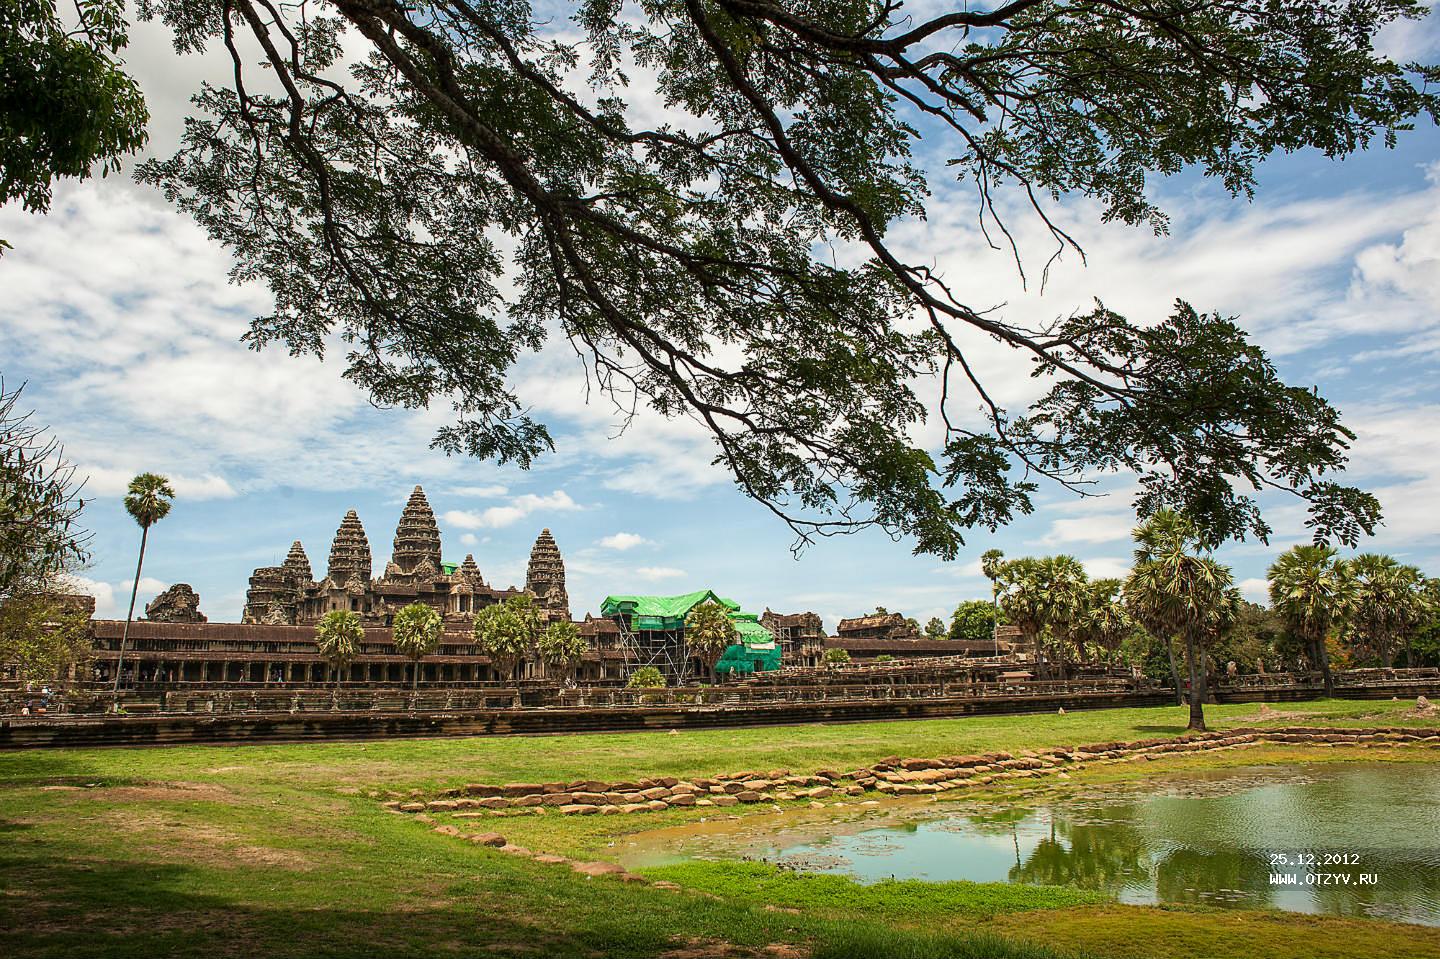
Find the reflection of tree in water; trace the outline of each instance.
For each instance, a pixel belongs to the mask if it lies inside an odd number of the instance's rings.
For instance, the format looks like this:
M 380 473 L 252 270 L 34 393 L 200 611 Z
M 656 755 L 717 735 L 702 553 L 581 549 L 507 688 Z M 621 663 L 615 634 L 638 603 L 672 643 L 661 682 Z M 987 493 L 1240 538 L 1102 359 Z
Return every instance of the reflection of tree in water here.
M 1392 849 L 1381 853 L 1361 851 L 1359 865 L 1334 865 L 1317 867 L 1317 871 L 1348 877 L 1348 884 L 1318 886 L 1313 889 L 1314 901 L 1320 912 L 1341 916 L 1386 918 L 1403 921 L 1434 921 L 1440 896 L 1440 876 L 1433 861 L 1421 856 L 1407 856 Z M 1360 875 L 1377 874 L 1378 884 L 1360 885 Z
M 1149 880 L 1149 861 L 1143 837 L 1136 829 L 1124 823 L 1108 822 L 1090 825 L 1051 819 L 1049 837 L 1041 839 L 1029 856 L 1021 861 L 1017 842 L 1017 864 L 1009 870 L 1009 881 L 1033 884 L 1066 885 L 1084 889 L 1110 889 Z
M 1270 905 L 1273 888 L 1269 880 L 1271 871 L 1267 854 L 1243 850 L 1203 850 L 1181 848 L 1165 856 L 1157 865 L 1155 881 L 1157 898 L 1162 902 L 1188 903 L 1235 904 L 1257 907 Z

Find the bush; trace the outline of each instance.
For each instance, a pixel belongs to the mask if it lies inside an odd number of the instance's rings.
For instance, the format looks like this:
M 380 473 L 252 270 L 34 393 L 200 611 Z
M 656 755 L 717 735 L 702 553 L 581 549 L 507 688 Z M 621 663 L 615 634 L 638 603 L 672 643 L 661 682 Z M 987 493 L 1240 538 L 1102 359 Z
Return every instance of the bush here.
M 627 688 L 649 689 L 654 688 L 664 688 L 667 684 L 665 678 L 657 668 L 652 666 L 645 666 L 633 671 L 627 683 Z
M 851 656 L 847 650 L 837 648 L 833 648 L 826 651 L 824 659 L 827 664 L 832 665 L 839 665 L 851 663 Z

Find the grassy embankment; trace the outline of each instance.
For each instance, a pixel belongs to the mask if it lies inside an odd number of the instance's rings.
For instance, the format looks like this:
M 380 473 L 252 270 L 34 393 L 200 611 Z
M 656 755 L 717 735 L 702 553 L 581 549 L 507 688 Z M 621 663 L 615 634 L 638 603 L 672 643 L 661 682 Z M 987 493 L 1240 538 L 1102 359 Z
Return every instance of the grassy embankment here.
M 850 767 L 891 755 L 925 756 L 1172 735 L 1181 731 L 1183 711 L 1174 708 L 892 723 L 561 737 L 0 753 L 0 954 L 8 956 L 284 956 L 465 955 L 656 956 L 660 955 L 969 956 L 1107 956 L 1440 957 L 1440 930 L 1375 922 L 1246 912 L 1124 907 L 1069 890 L 964 884 L 904 883 L 865 887 L 837 878 L 799 882 L 753 865 L 702 864 L 673 872 L 692 891 L 677 893 L 573 873 L 462 842 L 380 809 L 374 790 L 430 792 L 463 783 L 702 774 L 748 769 Z M 705 813 L 696 809 L 627 817 L 534 816 L 473 821 L 537 850 L 601 857 L 620 833 L 695 820 Z M 1067 786 L 1193 764 L 1343 757 L 1429 759 L 1430 750 L 1311 750 L 1268 748 L 1085 770 Z M 1346 725 L 1392 724 L 1408 704 L 1332 702 L 1283 707 L 1304 721 Z M 1208 711 L 1217 726 L 1256 716 L 1257 706 L 1234 706 Z

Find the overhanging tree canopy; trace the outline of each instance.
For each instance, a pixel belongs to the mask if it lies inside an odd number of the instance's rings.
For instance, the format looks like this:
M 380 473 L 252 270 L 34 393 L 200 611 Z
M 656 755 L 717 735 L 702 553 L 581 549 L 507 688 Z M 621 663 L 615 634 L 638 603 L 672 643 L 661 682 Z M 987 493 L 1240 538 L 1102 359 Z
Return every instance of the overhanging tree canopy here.
M 1142 513 L 1173 506 L 1195 518 L 1207 540 L 1267 534 L 1252 492 L 1274 486 L 1308 499 L 1315 535 L 1352 541 L 1379 519 L 1374 498 L 1331 481 L 1352 436 L 1314 390 L 1289 387 L 1232 321 L 1178 304 L 1172 317 L 1127 319 L 1103 308 L 1035 330 L 968 303 L 923 262 L 906 260 L 886 237 L 897 218 L 923 216 L 930 185 L 910 151 L 922 134 L 942 145 L 957 176 L 975 183 L 990 236 L 1009 237 L 996 200 L 1008 191 L 1034 206 L 1062 248 L 1074 241 L 1046 217 L 1045 198 L 1081 194 L 1101 201 L 1106 219 L 1165 225 L 1146 188 L 1152 177 L 1195 165 L 1240 196 L 1252 191 L 1255 162 L 1274 151 L 1310 147 L 1340 157 L 1436 112 L 1435 68 L 1397 64 L 1375 53 L 1371 41 L 1384 24 L 1425 15 L 1418 0 L 1277 3 L 1272 0 L 1023 0 L 961 8 L 918 22 L 894 0 L 582 0 L 569 23 L 544 26 L 528 4 L 509 0 L 326 0 L 297 7 L 270 0 L 145 0 L 142 10 L 171 24 L 181 51 L 222 43 L 234 58 L 234 83 L 202 90 L 181 153 L 142 171 L 235 254 L 235 279 L 264 281 L 276 295 L 276 311 L 253 321 L 249 341 L 319 355 L 332 333 L 349 342 L 346 374 L 381 403 L 417 408 L 448 397 L 458 418 L 435 436 L 438 447 L 527 465 L 552 442 L 506 384 L 507 370 L 553 330 L 568 338 L 609 396 L 701 422 L 739 486 L 806 538 L 876 524 L 939 556 L 953 556 L 967 527 L 994 527 L 1029 509 L 1037 475 L 1075 484 L 1098 471 L 1137 470 Z M 966 342 L 977 333 L 993 338 L 1054 385 L 1032 409 L 1013 414 L 995 402 Z M 943 441 L 926 449 L 910 434 L 926 417 L 944 420 Z M 366 49 L 363 63 L 342 63 L 342 33 Z M 941 378 L 939 405 L 923 399 L 928 377 Z M 653 124 L 657 97 L 671 119 Z

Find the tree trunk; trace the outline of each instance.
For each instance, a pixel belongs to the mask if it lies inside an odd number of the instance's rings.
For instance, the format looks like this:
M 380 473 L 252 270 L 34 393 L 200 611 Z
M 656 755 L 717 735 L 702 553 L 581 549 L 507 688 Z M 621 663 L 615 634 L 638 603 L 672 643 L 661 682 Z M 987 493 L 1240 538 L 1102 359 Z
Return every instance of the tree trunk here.
M 1413 658 L 1412 639 L 1411 633 L 1407 632 L 1405 639 L 1406 669 L 1414 668 Z
M 1322 674 L 1325 698 L 1333 698 L 1334 694 L 1333 680 L 1329 662 L 1324 634 L 1317 639 L 1315 646 Z
M 1174 650 L 1173 640 L 1167 637 L 1162 640 L 1165 646 L 1168 657 L 1169 666 L 1176 697 L 1176 704 L 1179 705 L 1184 703 L 1184 694 Z
M 148 534 L 148 526 L 142 526 L 142 538 L 135 576 L 132 585 L 132 592 L 127 613 L 127 618 L 122 633 L 122 639 L 116 664 L 116 670 L 112 698 L 112 705 L 118 712 L 118 698 L 119 688 L 123 667 L 123 660 L 128 638 L 128 632 L 132 619 L 138 591 L 138 585 L 143 565 L 143 560 Z
M 1189 693 L 1189 718 L 1188 729 L 1201 732 L 1206 731 L 1203 713 L 1203 705 L 1206 685 L 1204 664 L 1201 660 L 1201 654 L 1193 630 L 1186 630 L 1186 653 L 1189 675 L 1190 688 Z
M 1381 648 L 1381 654 L 1382 664 L 1385 669 L 1389 669 L 1393 668 L 1394 655 L 1393 654 L 1393 642 L 1388 636 L 1382 641 Z

